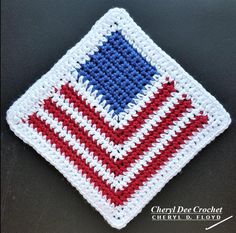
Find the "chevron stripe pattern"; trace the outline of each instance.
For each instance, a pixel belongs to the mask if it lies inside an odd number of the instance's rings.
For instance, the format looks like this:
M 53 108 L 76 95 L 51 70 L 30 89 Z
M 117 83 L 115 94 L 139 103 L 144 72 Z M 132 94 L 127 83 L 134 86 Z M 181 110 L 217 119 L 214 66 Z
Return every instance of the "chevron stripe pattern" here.
M 8 121 L 14 132 L 26 142 L 33 146 L 41 155 L 58 169 L 103 216 L 114 227 L 119 229 L 125 226 L 143 207 L 200 149 L 228 126 L 230 118 L 221 105 L 195 81 L 187 78 L 185 72 L 172 61 L 157 47 L 151 47 L 153 42 L 143 33 L 124 10 L 118 9 L 113 9 L 100 19 L 86 37 L 66 54 L 62 59 L 23 96 L 8 110 Z

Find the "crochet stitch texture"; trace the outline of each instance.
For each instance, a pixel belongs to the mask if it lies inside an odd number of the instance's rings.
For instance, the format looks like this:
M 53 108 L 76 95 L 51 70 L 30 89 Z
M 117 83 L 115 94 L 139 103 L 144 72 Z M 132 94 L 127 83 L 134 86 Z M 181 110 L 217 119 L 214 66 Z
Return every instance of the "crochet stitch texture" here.
M 116 8 L 110 10 L 96 23 L 88 34 L 62 57 L 57 63 L 22 96 L 11 106 L 7 113 L 7 121 L 16 135 L 31 146 L 66 177 L 69 182 L 77 189 L 90 204 L 98 210 L 111 226 L 119 229 L 125 227 L 162 188 L 176 174 L 204 147 L 229 126 L 231 120 L 229 115 L 224 109 L 221 104 L 152 41 L 135 23 L 125 10 Z

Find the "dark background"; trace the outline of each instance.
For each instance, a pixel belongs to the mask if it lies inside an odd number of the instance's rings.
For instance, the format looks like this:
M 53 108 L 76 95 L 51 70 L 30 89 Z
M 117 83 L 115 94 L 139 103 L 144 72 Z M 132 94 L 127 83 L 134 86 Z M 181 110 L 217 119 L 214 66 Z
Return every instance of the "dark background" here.
M 236 188 L 235 184 L 236 176 L 236 132 L 235 128 L 236 106 L 236 1 L 219 0 L 185 1 L 151 1 L 147 0 L 141 1 L 85 0 L 81 1 L 77 0 L 2 0 L 2 7 L 2 129 L 1 133 L 2 141 L 2 197 L 1 201 L 2 225 L 2 233 L 97 233 L 118 232 L 107 224 L 103 219 L 62 176 L 30 147 L 25 144 L 10 131 L 5 119 L 5 114 L 10 105 L 42 75 L 47 72 L 62 55 L 85 35 L 96 21 L 109 9 L 116 6 L 125 8 L 142 28 L 158 45 L 174 58 L 213 95 L 220 101 L 231 115 L 233 121 L 229 129 L 199 153 L 191 163 L 186 166 L 180 174 L 167 184 L 165 188 L 145 207 L 141 213 L 120 232 L 150 232 L 167 233 L 171 232 L 194 233 L 205 232 L 204 228 L 216 222 L 151 222 L 150 209 L 153 205 L 159 205 L 163 207 L 171 207 L 175 205 L 182 205 L 188 207 L 199 205 L 203 207 L 223 207 L 223 218 L 236 214 Z M 209 232 L 233 233 L 236 228 L 236 215 L 234 218 L 210 230 Z

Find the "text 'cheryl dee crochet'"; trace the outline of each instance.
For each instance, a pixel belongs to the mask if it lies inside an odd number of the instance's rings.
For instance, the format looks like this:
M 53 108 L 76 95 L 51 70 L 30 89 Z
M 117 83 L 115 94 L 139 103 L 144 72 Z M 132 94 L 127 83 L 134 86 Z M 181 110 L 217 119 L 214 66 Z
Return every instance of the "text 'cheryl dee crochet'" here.
M 94 25 L 89 33 L 64 56 L 23 95 L 11 106 L 7 113 L 7 120 L 11 128 L 17 136 L 30 145 L 51 164 L 64 175 L 67 179 L 83 196 L 90 204 L 98 210 L 111 226 L 119 229 L 126 226 L 163 187 L 176 174 L 204 147 L 229 126 L 231 120 L 229 115 L 218 101 L 212 96 L 171 58 L 154 43 L 135 23 L 125 10 L 116 8 L 110 10 Z

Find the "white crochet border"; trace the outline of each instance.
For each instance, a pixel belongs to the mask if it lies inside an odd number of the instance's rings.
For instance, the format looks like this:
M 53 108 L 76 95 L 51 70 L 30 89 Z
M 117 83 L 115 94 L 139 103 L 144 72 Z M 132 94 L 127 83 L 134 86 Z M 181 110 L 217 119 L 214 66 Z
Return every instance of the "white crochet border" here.
M 13 132 L 26 143 L 30 145 L 50 163 L 60 171 L 68 180 L 83 196 L 86 200 L 100 212 L 110 225 L 118 229 L 122 228 L 138 214 L 142 209 L 162 188 L 175 175 L 204 147 L 227 128 L 231 121 L 229 114 L 224 109 L 221 104 L 187 73 L 171 58 L 154 43 L 135 23 L 125 10 L 115 8 L 110 10 L 96 23 L 88 34 L 78 43 L 71 49 L 55 64 L 51 70 L 44 75 L 22 96 L 11 106 L 7 113 L 7 120 Z M 105 36 L 120 28 L 124 37 L 154 66 L 163 74 L 167 73 L 184 89 L 194 102 L 196 106 L 202 107 L 211 119 L 209 123 L 200 133 L 196 135 L 167 163 L 163 169 L 154 176 L 129 199 L 125 205 L 114 208 L 85 178 L 71 163 L 52 147 L 43 137 L 38 134 L 31 128 L 21 123 L 21 119 L 34 112 L 38 109 L 38 104 L 51 95 L 55 87 L 60 87 L 66 80 L 70 80 L 71 71 L 75 68 L 89 60 L 88 54 L 92 54 L 98 49 L 97 46 L 101 45 L 102 41 L 106 41 Z M 111 120 L 117 121 L 117 118 Z

